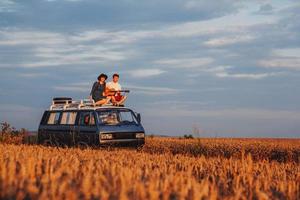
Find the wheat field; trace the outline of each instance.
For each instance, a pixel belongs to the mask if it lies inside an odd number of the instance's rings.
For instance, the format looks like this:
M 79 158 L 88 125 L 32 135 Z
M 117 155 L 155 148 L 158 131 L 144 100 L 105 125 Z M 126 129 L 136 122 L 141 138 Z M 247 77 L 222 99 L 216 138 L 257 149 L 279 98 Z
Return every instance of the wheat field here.
M 0 144 L 0 199 L 101 199 L 105 200 L 122 199 L 150 199 L 154 200 L 183 199 L 300 199 L 300 140 L 242 139 L 192 139 L 146 138 L 146 144 L 142 149 L 114 148 L 64 148 L 28 145 Z

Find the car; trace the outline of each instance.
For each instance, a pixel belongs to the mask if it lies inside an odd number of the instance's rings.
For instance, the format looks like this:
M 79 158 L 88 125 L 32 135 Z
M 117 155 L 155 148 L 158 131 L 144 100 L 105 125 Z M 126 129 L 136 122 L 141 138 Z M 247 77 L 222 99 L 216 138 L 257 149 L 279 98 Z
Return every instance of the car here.
M 96 146 L 120 144 L 121 145 L 133 145 L 136 147 L 140 147 L 144 145 L 145 141 L 145 131 L 141 123 L 141 114 L 134 112 L 131 108 L 110 105 L 104 106 L 95 106 L 94 101 L 86 100 L 73 101 L 72 98 L 66 97 L 57 97 L 52 100 L 50 108 L 45 111 L 40 122 L 38 130 L 38 144 L 46 144 L 64 146 Z

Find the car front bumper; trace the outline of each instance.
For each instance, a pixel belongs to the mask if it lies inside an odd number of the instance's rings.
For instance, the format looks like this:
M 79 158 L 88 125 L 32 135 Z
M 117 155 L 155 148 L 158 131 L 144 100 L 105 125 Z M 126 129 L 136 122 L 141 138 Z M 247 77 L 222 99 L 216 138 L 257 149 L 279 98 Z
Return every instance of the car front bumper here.
M 145 143 L 145 139 L 143 138 L 139 139 L 104 139 L 106 140 L 100 139 L 100 144 L 130 144 L 143 145 Z

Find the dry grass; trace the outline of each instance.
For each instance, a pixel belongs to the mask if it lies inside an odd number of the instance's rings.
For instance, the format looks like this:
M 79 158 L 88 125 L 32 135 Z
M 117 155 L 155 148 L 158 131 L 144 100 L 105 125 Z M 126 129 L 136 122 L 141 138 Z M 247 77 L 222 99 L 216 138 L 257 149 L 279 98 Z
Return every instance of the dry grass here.
M 9 123 L 5 122 L 1 122 L 0 125 L 1 129 L 0 130 L 0 143 L 13 144 L 21 144 L 25 142 L 25 136 L 29 134 L 28 133 L 26 129 L 22 129 L 18 130 L 11 126 Z
M 293 162 L 300 163 L 300 139 L 244 139 L 214 138 L 188 139 L 166 138 L 148 138 L 147 142 L 143 150 L 144 152 L 153 153 L 161 153 L 182 154 L 192 156 L 199 156 L 203 155 L 207 157 L 217 157 L 219 156 L 227 158 L 241 158 L 246 156 L 250 154 L 253 160 L 265 160 L 283 162 Z
M 299 151 L 299 140 L 245 140 L 217 139 L 189 140 L 152 138 L 154 139 L 147 139 L 145 147 L 138 151 L 131 149 L 93 149 L 61 148 L 39 146 L 0 144 L 0 199 L 117 199 L 246 199 L 300 199 L 300 163 L 293 159 L 284 159 L 280 162 L 271 161 L 269 152 L 277 148 L 279 152 Z M 259 157 L 255 154 L 239 153 L 237 149 L 241 149 L 245 152 L 259 152 Z

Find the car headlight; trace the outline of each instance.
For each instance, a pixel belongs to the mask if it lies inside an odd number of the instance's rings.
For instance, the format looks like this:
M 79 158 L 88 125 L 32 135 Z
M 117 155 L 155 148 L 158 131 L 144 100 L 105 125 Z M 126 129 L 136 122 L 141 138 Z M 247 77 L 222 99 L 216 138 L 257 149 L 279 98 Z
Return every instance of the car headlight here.
M 112 134 L 101 134 L 101 139 L 112 139 L 113 138 Z
M 145 134 L 143 133 L 136 133 L 136 138 L 144 138 L 145 136 Z

